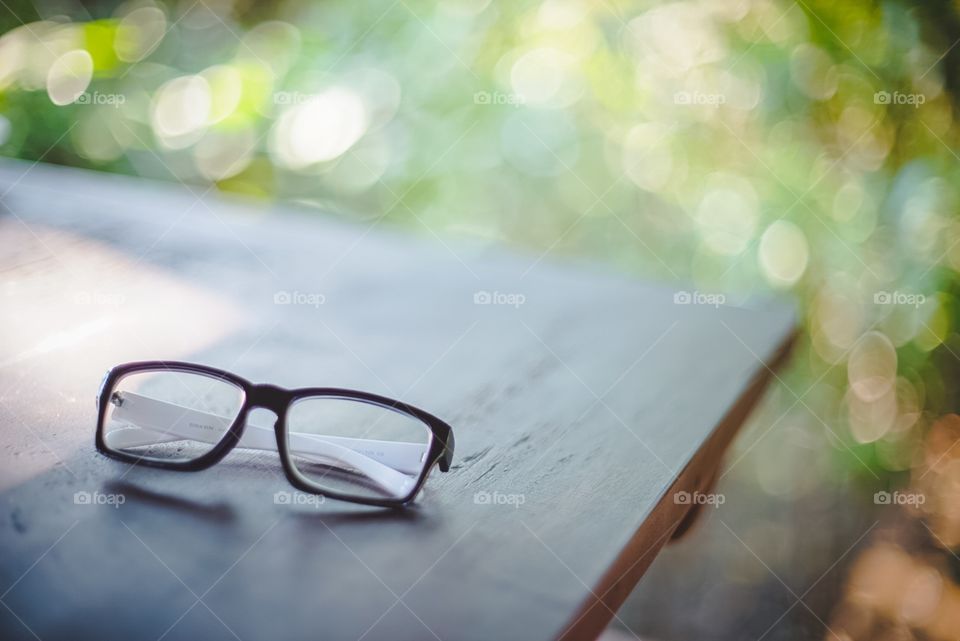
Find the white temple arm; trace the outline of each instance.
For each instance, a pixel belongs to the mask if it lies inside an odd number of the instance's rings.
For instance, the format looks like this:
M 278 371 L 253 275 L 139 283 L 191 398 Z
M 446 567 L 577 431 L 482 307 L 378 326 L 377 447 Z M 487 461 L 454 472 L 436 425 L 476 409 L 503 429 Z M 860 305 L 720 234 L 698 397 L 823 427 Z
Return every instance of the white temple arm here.
M 400 497 L 408 494 L 423 464 L 427 449 L 425 444 L 297 433 L 288 434 L 291 453 L 300 457 L 323 463 L 333 462 L 356 470 L 395 496 Z M 128 391 L 120 392 L 119 404 L 115 403 L 111 419 L 128 424 L 132 427 L 112 430 L 106 434 L 107 444 L 114 448 L 127 448 L 185 439 L 195 440 L 212 444 L 220 440 L 233 421 L 228 418 L 155 399 Z M 271 428 L 248 424 L 237 447 L 271 451 L 277 451 L 275 431 Z

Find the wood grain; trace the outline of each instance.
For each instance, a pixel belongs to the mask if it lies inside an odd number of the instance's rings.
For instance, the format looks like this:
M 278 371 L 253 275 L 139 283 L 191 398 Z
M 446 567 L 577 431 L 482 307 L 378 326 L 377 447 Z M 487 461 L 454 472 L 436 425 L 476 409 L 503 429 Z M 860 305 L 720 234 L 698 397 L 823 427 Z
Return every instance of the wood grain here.
M 260 205 L 211 197 L 190 189 L 59 168 L 0 163 L 0 444 L 4 459 L 0 480 L 0 603 L 3 639 L 347 639 L 594 639 L 687 512 L 671 496 L 707 485 L 725 448 L 790 346 L 795 324 L 791 306 L 772 302 L 743 307 L 674 304 L 675 288 L 636 281 L 589 265 L 566 264 L 426 232 L 414 238 L 383 223 L 347 224 L 314 212 L 279 212 Z M 159 358 L 196 360 L 284 386 L 337 385 L 394 396 L 433 412 L 453 424 L 458 448 L 453 471 L 432 476 L 417 506 L 406 511 L 380 511 L 343 504 L 277 505 L 273 494 L 290 490 L 274 455 L 236 451 L 212 470 L 193 474 L 133 468 L 95 454 L 93 397 L 104 369 L 119 361 Z M 76 491 L 124 496 L 120 506 L 74 504 Z M 273 302 L 284 291 L 295 303 Z

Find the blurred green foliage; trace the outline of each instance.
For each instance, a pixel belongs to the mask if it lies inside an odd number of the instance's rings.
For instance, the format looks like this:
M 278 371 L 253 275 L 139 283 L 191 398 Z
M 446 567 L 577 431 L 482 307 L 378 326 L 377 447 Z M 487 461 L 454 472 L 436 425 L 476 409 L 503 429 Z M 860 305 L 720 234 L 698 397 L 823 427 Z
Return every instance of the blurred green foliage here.
M 693 0 L 645 2 L 551 0 L 511 3 L 460 0 L 339 3 L 133 2 L 63 2 L 36 4 L 13 2 L 0 12 L 0 152 L 6 155 L 205 185 L 266 199 L 293 201 L 366 221 L 392 220 L 427 232 L 518 244 L 545 256 L 592 255 L 648 277 L 693 283 L 700 290 L 755 294 L 780 290 L 797 296 L 808 332 L 787 380 L 783 421 L 803 425 L 835 447 L 855 469 L 907 471 L 930 420 L 957 407 L 957 271 L 960 267 L 957 125 L 953 99 L 960 77 L 960 18 L 954 3 L 799 0 Z

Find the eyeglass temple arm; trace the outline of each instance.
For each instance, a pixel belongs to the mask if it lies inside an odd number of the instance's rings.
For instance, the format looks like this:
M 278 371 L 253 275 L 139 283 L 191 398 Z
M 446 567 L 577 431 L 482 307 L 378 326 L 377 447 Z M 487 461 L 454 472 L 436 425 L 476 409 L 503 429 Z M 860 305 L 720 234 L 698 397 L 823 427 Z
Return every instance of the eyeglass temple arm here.
M 290 453 L 313 460 L 338 461 L 360 472 L 395 496 L 406 496 L 416 479 L 407 475 L 416 475 L 422 467 L 427 446 L 413 443 L 294 433 L 289 433 Z M 233 422 L 228 418 L 125 391 L 110 400 L 115 404 L 112 419 L 129 424 L 131 428 L 111 431 L 107 436 L 110 447 L 134 447 L 187 438 L 213 444 L 219 440 Z M 275 431 L 271 428 L 248 424 L 237 447 L 270 451 L 277 451 Z M 164 440 L 158 440 L 157 433 L 166 436 Z

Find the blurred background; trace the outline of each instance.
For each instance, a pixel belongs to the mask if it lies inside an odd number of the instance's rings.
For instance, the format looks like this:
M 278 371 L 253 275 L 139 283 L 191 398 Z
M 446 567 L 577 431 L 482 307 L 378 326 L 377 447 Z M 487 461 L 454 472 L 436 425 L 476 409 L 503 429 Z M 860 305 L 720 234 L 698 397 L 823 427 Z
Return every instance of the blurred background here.
M 635 2 L 554 0 L 495 3 L 481 0 L 257 3 L 246 0 L 94 2 L 1 0 L 0 5 L 0 155 L 173 181 L 254 199 L 297 203 L 323 216 L 411 229 L 412 233 L 510 245 L 539 256 L 591 258 L 643 279 L 694 284 L 698 292 L 785 293 L 798 303 L 805 331 L 790 366 L 738 441 L 716 488 L 724 504 L 706 507 L 699 526 L 661 556 L 613 623 L 620 635 L 662 639 L 959 639 L 960 624 L 960 418 L 956 417 L 960 249 L 960 165 L 956 98 L 960 77 L 960 2 L 725 0 Z

